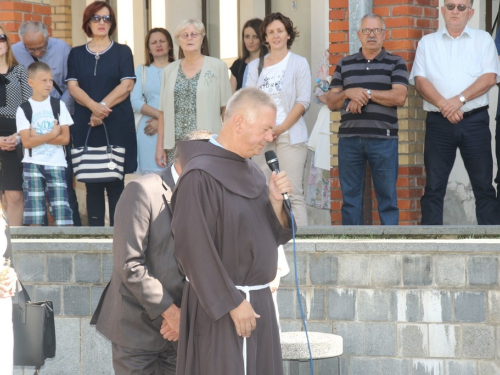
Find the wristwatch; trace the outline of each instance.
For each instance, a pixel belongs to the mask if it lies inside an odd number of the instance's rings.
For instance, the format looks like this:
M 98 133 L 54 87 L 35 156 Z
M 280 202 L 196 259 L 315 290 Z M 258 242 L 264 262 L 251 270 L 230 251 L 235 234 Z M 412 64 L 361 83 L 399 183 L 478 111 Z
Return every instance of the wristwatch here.
M 462 93 L 459 94 L 459 99 L 462 104 L 465 105 L 467 101 L 466 100 Z
M 98 104 L 100 104 L 106 106 L 106 103 L 102 101 Z
M 369 99 L 371 100 L 372 94 L 371 89 L 366 89 L 367 94 L 369 95 Z

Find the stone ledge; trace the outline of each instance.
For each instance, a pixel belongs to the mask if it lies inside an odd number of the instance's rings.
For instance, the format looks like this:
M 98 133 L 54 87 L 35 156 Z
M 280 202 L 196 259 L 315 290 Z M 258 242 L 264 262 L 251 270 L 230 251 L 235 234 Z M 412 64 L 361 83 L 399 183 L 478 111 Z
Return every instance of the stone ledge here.
M 343 340 L 341 336 L 326 333 L 314 332 L 308 332 L 312 355 L 313 359 L 317 359 L 330 358 L 340 356 L 343 352 Z M 303 332 L 281 332 L 281 344 L 283 360 L 309 360 L 310 357 L 307 343 L 306 334 Z

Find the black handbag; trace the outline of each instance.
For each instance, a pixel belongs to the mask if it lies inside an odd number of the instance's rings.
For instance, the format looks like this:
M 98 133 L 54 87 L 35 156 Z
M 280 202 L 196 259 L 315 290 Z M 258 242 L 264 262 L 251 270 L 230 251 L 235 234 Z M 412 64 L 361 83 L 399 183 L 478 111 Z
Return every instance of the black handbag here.
M 52 301 L 31 302 L 28 293 L 19 281 L 18 282 L 16 295 L 13 299 L 13 313 L 12 318 L 13 322 L 14 342 L 14 366 L 34 366 L 36 375 L 40 368 L 45 363 L 45 359 L 55 357 L 56 343 L 54 313 Z

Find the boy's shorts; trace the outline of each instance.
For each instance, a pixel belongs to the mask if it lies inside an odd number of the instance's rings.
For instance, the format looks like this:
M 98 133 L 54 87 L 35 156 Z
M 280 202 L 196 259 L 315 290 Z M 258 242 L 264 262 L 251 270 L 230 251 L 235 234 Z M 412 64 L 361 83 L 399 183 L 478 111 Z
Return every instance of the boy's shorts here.
M 42 225 L 46 212 L 46 192 L 47 194 L 51 213 L 57 226 L 73 225 L 72 216 L 72 211 L 69 205 L 68 200 L 67 187 L 65 177 L 65 167 L 58 167 L 41 165 L 29 163 L 23 163 L 23 180 L 24 204 L 23 223 L 26 225 Z

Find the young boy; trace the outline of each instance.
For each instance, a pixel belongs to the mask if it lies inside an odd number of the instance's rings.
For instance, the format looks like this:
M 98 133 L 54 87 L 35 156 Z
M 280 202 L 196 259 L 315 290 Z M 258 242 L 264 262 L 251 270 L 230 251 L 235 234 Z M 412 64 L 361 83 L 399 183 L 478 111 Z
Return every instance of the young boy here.
M 70 134 L 69 126 L 74 123 L 63 101 L 51 99 L 57 104 L 52 103 L 49 94 L 53 86 L 52 70 L 48 65 L 42 62 L 34 62 L 28 68 L 28 82 L 33 90 L 33 95 L 29 100 L 29 106 L 26 102 L 17 109 L 16 118 L 17 130 L 20 135 L 25 151 L 23 162 L 23 186 L 25 207 L 23 217 L 24 225 L 42 225 L 46 210 L 46 191 L 51 211 L 56 225 L 73 225 L 71 209 L 68 202 L 67 187 L 65 179 L 65 169 L 67 165 L 65 158 L 63 146 L 69 144 Z M 56 113 L 54 107 L 58 109 L 60 113 Z

